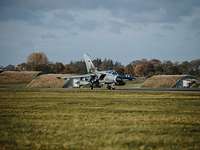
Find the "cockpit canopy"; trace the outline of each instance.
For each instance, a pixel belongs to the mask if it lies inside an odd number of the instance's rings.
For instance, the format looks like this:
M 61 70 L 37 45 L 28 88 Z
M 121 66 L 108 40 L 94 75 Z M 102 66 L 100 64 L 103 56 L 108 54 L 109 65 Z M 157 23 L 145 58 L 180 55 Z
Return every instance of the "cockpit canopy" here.
M 109 73 L 113 75 L 119 75 L 116 71 L 112 70 L 109 70 L 105 72 L 108 73 Z

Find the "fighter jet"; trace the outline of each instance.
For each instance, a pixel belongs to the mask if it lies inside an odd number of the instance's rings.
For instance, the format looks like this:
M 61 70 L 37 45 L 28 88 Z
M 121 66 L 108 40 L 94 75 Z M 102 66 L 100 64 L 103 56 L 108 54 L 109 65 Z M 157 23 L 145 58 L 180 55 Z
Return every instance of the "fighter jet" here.
M 98 71 L 98 70 L 94 65 L 92 61 L 88 55 L 86 54 L 84 54 L 84 59 L 86 66 L 87 70 L 87 74 L 82 75 L 78 75 L 69 77 L 63 77 L 61 78 L 65 80 L 65 83 L 64 87 L 74 87 L 78 88 L 84 86 L 88 86 L 92 89 L 96 87 L 101 87 L 106 86 L 107 89 L 113 90 L 115 89 L 115 85 L 124 85 L 125 83 L 121 77 L 114 71 Z
M 115 89 L 114 85 L 124 85 L 125 83 L 121 77 L 116 71 L 112 70 L 102 71 L 98 71 L 98 70 L 94 65 L 92 62 L 92 61 L 88 55 L 86 54 L 84 54 L 84 59 L 86 66 L 88 74 L 89 73 L 90 73 L 94 74 L 96 79 L 95 78 L 95 82 L 94 86 L 96 86 L 96 82 L 97 82 L 99 86 L 107 85 L 105 86 L 109 89 Z

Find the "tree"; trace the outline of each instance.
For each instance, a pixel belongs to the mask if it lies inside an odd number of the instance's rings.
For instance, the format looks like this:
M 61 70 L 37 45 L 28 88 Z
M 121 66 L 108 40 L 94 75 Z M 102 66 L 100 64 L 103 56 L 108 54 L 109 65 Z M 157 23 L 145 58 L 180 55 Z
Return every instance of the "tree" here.
M 186 61 L 182 62 L 179 66 L 179 71 L 180 69 L 181 74 L 190 74 L 191 70 L 192 70 L 191 65 L 188 61 Z
M 114 69 L 117 73 L 122 74 L 126 73 L 125 72 L 125 67 L 121 66 L 122 67 L 115 67 Z
M 104 59 L 101 65 L 102 70 L 114 69 L 113 68 L 114 65 L 112 60 L 110 59 Z
M 69 62 L 71 63 L 66 66 L 65 67 L 65 71 L 69 71 L 69 73 L 83 74 L 87 73 L 87 71 L 86 66 L 84 61 L 77 61 L 73 62 Z
M 163 68 L 162 64 L 156 64 L 158 65 L 154 65 L 154 70 L 155 70 L 154 74 L 158 75 L 163 74 L 164 70 L 163 72 Z
M 134 70 L 135 66 L 130 63 L 131 64 L 128 64 L 125 68 L 125 73 L 130 74 L 133 76 L 135 75 L 134 72 Z
M 65 66 L 60 62 L 56 62 L 56 63 L 52 65 L 52 72 L 55 73 L 63 73 L 63 72 L 65 68 Z
M 47 73 L 51 72 L 51 69 L 49 65 L 48 66 L 49 62 L 47 56 L 42 52 L 35 52 L 31 54 L 30 54 L 27 59 L 27 66 L 26 70 L 33 71 L 41 71 L 45 73 Z
M 27 64 L 36 65 L 44 65 L 48 64 L 48 59 L 45 53 L 41 52 L 35 52 L 31 54 L 30 54 L 27 59 Z
M 139 64 L 137 64 L 134 70 L 134 74 L 137 76 L 144 76 L 145 64 L 143 63 Z
M 22 64 L 18 64 L 16 68 L 18 71 L 23 71 L 27 70 L 27 64 L 25 63 L 20 63 Z
M 14 71 L 15 70 L 15 66 L 10 64 L 8 65 L 4 68 L 4 69 L 8 71 Z
M 197 76 L 200 75 L 200 59 L 195 59 L 197 60 L 192 60 L 190 63 L 191 69 L 190 73 L 193 75 Z
M 170 61 L 165 61 L 162 66 L 163 68 L 163 70 L 164 74 L 171 75 L 177 74 L 181 74 L 179 70 L 178 63 L 173 63 Z
M 101 70 L 102 68 L 101 69 L 102 61 L 100 58 L 97 58 L 92 61 L 95 67 L 96 67 Z
M 153 75 L 154 75 L 155 71 L 153 63 L 150 61 L 148 61 L 145 63 L 144 64 L 143 76 L 149 76 L 149 77 Z

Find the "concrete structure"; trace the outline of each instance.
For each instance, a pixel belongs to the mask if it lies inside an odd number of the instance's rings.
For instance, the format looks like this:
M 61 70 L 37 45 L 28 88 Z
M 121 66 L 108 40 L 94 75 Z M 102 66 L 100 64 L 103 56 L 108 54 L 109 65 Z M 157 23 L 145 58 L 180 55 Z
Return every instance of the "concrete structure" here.
M 144 82 L 143 87 L 154 88 L 189 88 L 191 87 L 193 83 L 197 82 L 196 78 L 194 76 L 188 75 L 156 75 L 154 76 L 153 76 L 149 78 Z

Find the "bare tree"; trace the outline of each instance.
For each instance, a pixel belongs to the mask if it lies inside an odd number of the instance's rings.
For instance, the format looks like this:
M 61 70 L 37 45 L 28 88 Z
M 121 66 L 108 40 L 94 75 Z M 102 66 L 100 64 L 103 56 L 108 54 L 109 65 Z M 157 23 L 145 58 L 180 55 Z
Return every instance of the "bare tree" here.
M 38 65 L 43 65 L 48 64 L 48 59 L 45 53 L 41 52 L 35 52 L 31 54 L 30 54 L 27 59 L 27 64 Z

